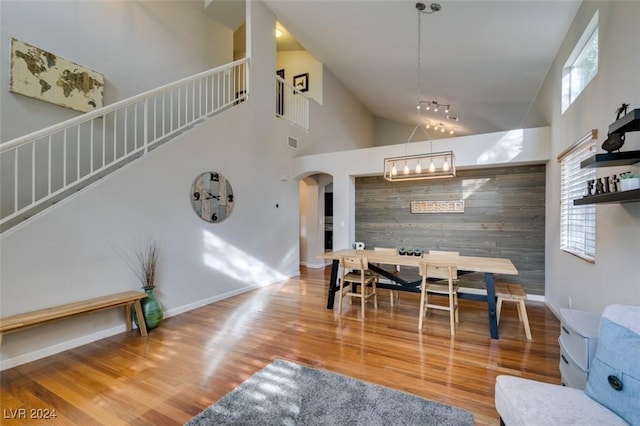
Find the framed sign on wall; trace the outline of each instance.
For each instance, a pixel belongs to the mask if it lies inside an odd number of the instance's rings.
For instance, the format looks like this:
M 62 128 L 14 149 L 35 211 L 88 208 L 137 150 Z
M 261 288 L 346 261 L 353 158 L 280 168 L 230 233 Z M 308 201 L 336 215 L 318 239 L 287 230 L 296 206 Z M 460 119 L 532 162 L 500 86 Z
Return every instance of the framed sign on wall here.
M 88 112 L 103 106 L 104 77 L 100 74 L 87 68 L 67 60 L 49 52 L 16 39 L 12 37 L 11 42 L 10 92 L 19 94 L 43 101 L 83 112 Z
M 300 74 L 293 77 L 293 85 L 295 89 L 301 92 L 307 92 L 309 89 L 309 73 L 303 73 L 305 74 Z
M 444 200 L 440 201 L 411 201 L 411 213 L 415 214 L 426 213 L 464 213 L 464 200 Z

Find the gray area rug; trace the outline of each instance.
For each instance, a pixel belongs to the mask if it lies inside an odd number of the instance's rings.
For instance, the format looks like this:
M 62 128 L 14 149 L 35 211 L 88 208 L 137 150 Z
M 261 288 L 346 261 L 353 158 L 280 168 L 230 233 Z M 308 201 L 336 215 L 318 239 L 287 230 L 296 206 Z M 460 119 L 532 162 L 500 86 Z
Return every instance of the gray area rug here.
M 221 399 L 187 422 L 187 426 L 204 425 L 402 425 L 474 425 L 473 416 L 466 410 L 441 404 L 412 395 L 321 370 L 309 368 L 283 360 L 276 360 L 255 374 Z

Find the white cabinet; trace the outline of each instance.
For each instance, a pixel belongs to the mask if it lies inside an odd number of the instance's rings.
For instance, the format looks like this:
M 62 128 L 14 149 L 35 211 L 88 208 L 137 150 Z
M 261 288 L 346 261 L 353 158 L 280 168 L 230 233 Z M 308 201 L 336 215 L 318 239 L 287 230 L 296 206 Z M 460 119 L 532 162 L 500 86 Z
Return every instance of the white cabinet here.
M 560 351 L 560 369 L 562 385 L 583 390 L 586 385 L 587 377 L 595 351 L 597 343 L 597 337 L 600 320 L 600 315 L 593 312 L 582 311 L 567 309 L 560 309 L 561 332 L 559 337 Z

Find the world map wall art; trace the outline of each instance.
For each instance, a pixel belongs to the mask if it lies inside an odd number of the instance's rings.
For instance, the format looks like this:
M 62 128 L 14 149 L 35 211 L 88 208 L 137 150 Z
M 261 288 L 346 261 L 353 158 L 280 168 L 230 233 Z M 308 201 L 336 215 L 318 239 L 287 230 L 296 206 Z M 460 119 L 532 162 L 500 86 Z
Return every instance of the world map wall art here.
M 11 38 L 11 65 L 9 90 L 15 93 L 83 112 L 88 112 L 103 106 L 103 97 L 104 79 L 103 75 L 36 47 L 13 38 Z

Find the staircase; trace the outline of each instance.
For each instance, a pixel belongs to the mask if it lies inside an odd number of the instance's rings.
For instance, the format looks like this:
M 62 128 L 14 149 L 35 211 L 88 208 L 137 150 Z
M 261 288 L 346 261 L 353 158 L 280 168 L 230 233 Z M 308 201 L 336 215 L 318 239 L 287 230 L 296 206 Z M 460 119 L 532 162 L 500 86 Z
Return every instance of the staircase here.
M 195 125 L 247 100 L 249 95 L 249 58 L 244 58 L 143 93 L 21 137 L 0 145 L 0 234 L 32 217 L 65 198 L 97 181 L 108 174 L 137 159 Z M 309 98 L 276 75 L 276 116 L 305 131 L 309 131 Z
M 245 58 L 169 84 L 101 108 L 0 145 L 0 232 L 4 232 L 126 164 L 142 157 L 155 148 L 202 121 L 212 117 L 246 100 L 249 95 L 249 59 Z

